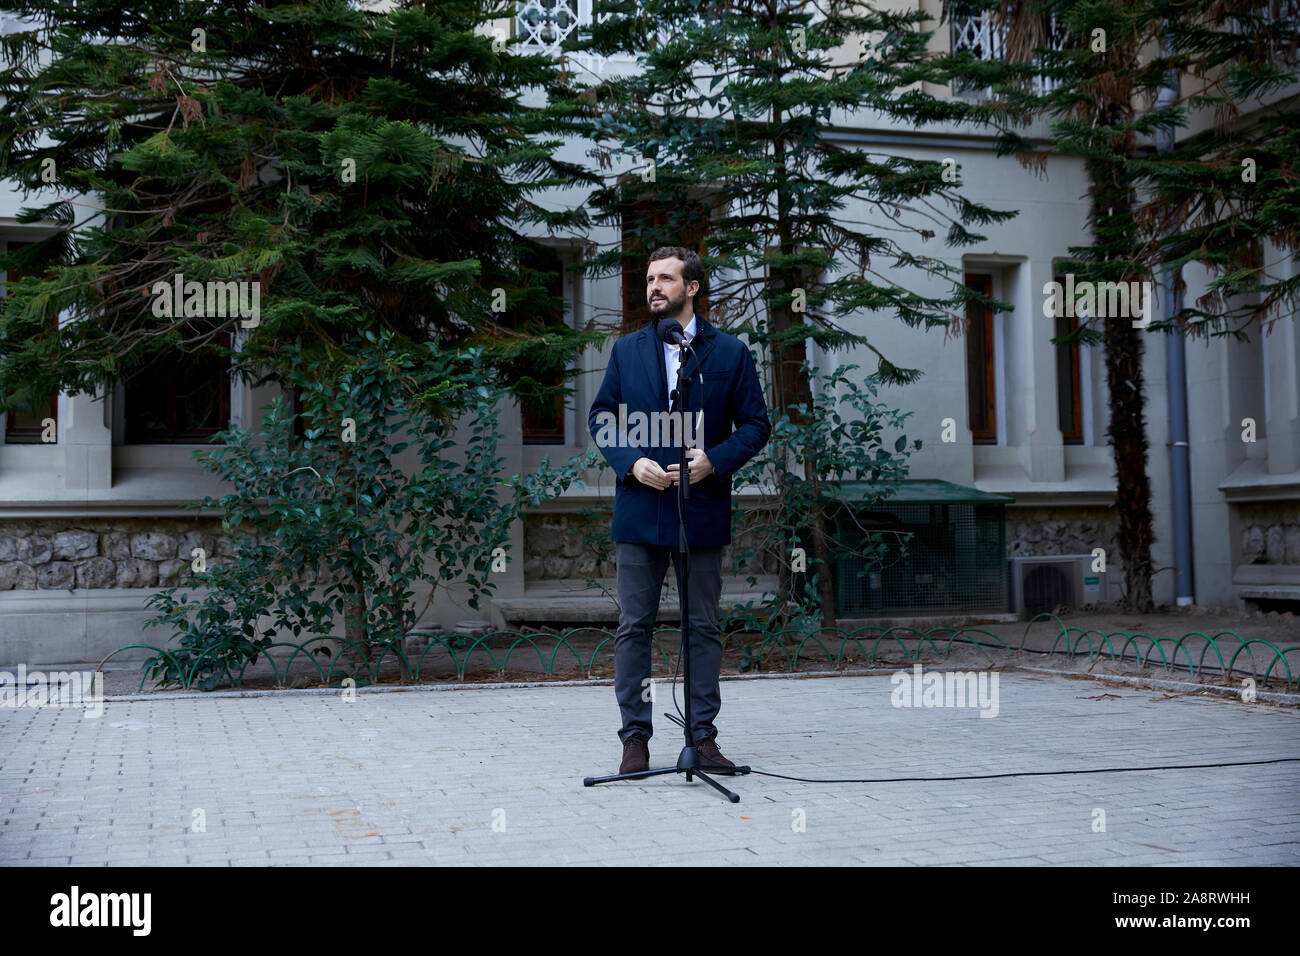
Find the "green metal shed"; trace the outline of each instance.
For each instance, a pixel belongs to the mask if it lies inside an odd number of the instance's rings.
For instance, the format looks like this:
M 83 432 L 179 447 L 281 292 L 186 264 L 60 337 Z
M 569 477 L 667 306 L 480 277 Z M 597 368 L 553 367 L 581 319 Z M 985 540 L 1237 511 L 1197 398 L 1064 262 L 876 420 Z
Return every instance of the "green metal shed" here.
M 1005 612 L 1009 605 L 1005 518 L 1005 507 L 1015 499 L 940 480 L 908 480 L 884 503 L 873 506 L 867 503 L 875 494 L 870 482 L 842 482 L 838 494 L 843 505 L 830 509 L 837 546 L 845 550 L 836 559 L 835 587 L 837 617 L 855 617 L 924 613 Z

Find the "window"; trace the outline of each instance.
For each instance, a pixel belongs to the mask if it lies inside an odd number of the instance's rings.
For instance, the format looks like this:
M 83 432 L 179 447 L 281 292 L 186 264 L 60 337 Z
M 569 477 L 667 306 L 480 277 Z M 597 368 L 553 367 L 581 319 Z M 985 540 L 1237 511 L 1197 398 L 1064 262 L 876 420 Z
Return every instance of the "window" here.
M 566 439 L 563 390 L 564 376 L 562 369 L 536 370 L 532 376 L 542 391 L 535 395 L 521 399 L 522 444 L 564 444 Z M 542 277 L 547 282 L 547 291 L 552 300 L 563 299 L 564 264 L 560 253 L 552 247 L 540 244 L 527 246 L 521 262 L 527 267 L 548 274 Z M 551 305 L 542 309 L 537 318 L 544 327 L 566 324 L 562 309 Z
M 217 432 L 225 429 L 229 424 L 231 387 L 228 356 L 209 348 L 193 353 L 182 353 L 166 360 L 158 360 L 126 381 L 123 391 L 124 440 L 128 444 L 166 444 L 205 443 Z M 229 334 L 225 333 L 217 338 L 223 346 L 229 347 Z
M 42 435 L 45 430 L 44 420 L 51 419 L 55 421 L 55 434 L 57 438 L 57 396 L 53 396 L 38 414 L 11 411 L 7 413 L 5 436 L 5 442 L 11 444 L 34 444 L 42 442 Z
M 1002 61 L 1006 54 L 1008 31 L 1006 24 L 995 22 L 993 11 L 959 3 L 953 6 L 950 25 L 951 52 L 968 51 L 981 61 Z M 1070 39 L 1065 23 L 1052 12 L 1041 25 L 1044 42 L 1039 46 L 1054 50 L 1065 49 Z M 1053 90 L 1059 81 L 1055 78 L 1038 75 L 1033 78 L 1032 90 L 1035 95 L 1043 95 Z M 956 93 L 979 98 L 992 97 L 992 88 L 973 86 L 968 83 L 954 88 Z
M 4 438 L 6 445 L 38 445 L 43 441 L 40 437 L 45 430 L 44 419 L 55 419 L 55 437 L 59 436 L 59 398 L 56 394 L 37 414 L 33 415 L 28 412 L 10 411 L 5 421 Z
M 997 444 L 997 434 L 995 355 L 993 314 L 987 306 L 968 305 L 966 312 L 967 323 L 966 336 L 968 403 L 968 419 L 974 444 Z M 966 274 L 965 285 L 988 298 L 992 298 L 992 276 L 985 274 Z
M 517 4 L 515 27 L 516 36 L 523 38 L 524 52 L 544 51 L 550 53 L 558 53 L 562 43 L 580 27 L 590 27 L 593 22 L 592 0 L 527 0 Z M 607 19 L 610 14 L 604 14 L 601 19 Z
M 692 202 L 684 214 L 672 200 L 651 200 L 641 199 L 625 205 L 622 219 L 623 279 L 623 310 L 622 333 L 633 331 L 651 322 L 646 299 L 646 277 L 649 255 L 660 246 L 680 245 L 704 255 L 709 218 L 708 209 L 702 202 Z M 697 314 L 705 315 L 708 309 L 707 290 L 701 289 L 695 300 Z
M 49 397 L 48 403 L 43 404 L 35 413 L 12 411 L 6 413 L 5 442 L 11 444 L 34 444 L 41 443 L 45 427 L 43 423 L 46 419 L 52 419 L 56 422 L 55 433 L 57 437 L 58 400 L 56 394 Z M 6 291 L 8 282 L 18 282 L 24 274 L 17 269 L 10 269 L 5 277 Z M 12 253 L 33 243 L 11 241 L 6 243 L 6 252 Z M 52 321 L 57 322 L 57 317 Z
M 605 23 L 613 14 L 607 12 L 598 14 L 594 12 L 595 0 L 520 0 L 516 4 L 514 27 L 515 36 L 521 39 L 522 53 L 544 52 L 553 56 L 562 53 L 561 46 L 567 39 L 577 39 L 582 31 L 587 31 L 596 23 Z M 711 22 L 706 14 L 696 14 L 688 16 L 678 15 L 664 21 L 651 39 L 647 39 L 647 46 L 663 45 L 688 24 L 699 27 L 707 27 Z
M 979 9 L 967 4 L 954 4 L 950 26 L 951 32 L 951 47 L 953 52 L 969 51 L 981 60 L 1001 60 L 1005 46 L 1004 31 L 997 29 L 992 11 Z
M 1069 343 L 1057 343 L 1056 350 L 1058 421 L 1064 444 L 1071 445 L 1082 445 L 1084 441 L 1080 347 L 1077 340 Z M 1066 302 L 1064 315 L 1055 317 L 1055 338 L 1061 338 L 1075 331 L 1079 325 L 1071 302 Z M 1065 285 L 1064 276 L 1054 276 L 1063 289 Z

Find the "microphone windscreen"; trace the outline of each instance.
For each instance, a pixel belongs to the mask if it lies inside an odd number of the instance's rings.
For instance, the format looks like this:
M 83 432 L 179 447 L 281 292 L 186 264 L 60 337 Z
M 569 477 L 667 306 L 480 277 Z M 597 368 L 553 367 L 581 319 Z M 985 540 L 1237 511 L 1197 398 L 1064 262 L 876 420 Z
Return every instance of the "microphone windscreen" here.
M 679 321 L 673 319 L 658 323 L 657 328 L 658 337 L 663 341 L 670 344 L 679 344 L 685 339 L 684 330 Z

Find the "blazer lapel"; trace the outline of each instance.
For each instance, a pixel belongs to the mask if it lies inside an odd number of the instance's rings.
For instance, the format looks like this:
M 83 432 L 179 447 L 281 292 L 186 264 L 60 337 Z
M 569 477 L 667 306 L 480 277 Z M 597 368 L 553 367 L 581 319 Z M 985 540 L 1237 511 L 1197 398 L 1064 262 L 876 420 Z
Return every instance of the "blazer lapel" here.
M 692 352 L 687 362 L 686 371 L 687 381 L 694 385 L 694 379 L 698 377 L 698 370 L 706 360 L 715 346 L 716 330 L 701 317 L 696 317 L 696 334 L 692 342 Z M 695 394 L 694 389 L 688 386 L 688 394 Z M 677 410 L 677 405 L 673 405 L 673 410 Z
M 693 377 L 715 346 L 716 330 L 701 317 L 697 317 L 697 334 L 692 343 L 692 354 L 687 363 L 687 374 Z
M 667 406 L 668 398 L 668 391 L 666 383 L 666 373 L 662 357 L 663 344 L 654 333 L 652 326 L 647 326 L 638 333 L 637 348 L 644 368 L 654 386 L 657 399 L 656 408 L 663 408 Z

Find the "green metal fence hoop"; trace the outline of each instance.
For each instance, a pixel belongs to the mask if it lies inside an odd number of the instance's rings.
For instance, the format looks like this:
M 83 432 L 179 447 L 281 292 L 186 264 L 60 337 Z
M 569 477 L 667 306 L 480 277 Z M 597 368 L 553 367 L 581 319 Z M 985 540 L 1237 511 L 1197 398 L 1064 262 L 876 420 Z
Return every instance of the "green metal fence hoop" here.
M 299 656 L 306 656 L 323 684 L 333 684 L 347 648 L 376 648 L 376 654 L 357 672 L 378 683 L 379 671 L 391 651 L 409 678 L 419 679 L 428 654 L 439 646 L 448 653 L 457 679 L 464 682 L 474 653 L 481 648 L 498 675 L 505 675 L 515 650 L 525 644 L 532 648 L 544 675 L 555 676 L 561 649 L 566 649 L 589 680 L 606 645 L 618 642 L 615 630 L 585 625 L 563 632 L 492 630 L 476 638 L 459 632 L 431 635 L 414 664 L 397 640 L 357 642 L 321 634 L 300 642 L 280 641 L 261 647 L 242 637 L 224 639 L 200 650 L 182 649 L 195 655 L 191 662 L 181 661 L 180 652 L 145 643 L 131 643 L 117 648 L 101 659 L 97 673 L 116 655 L 131 648 L 149 650 L 155 655 L 143 662 L 172 675 L 184 690 L 194 687 L 199 672 L 215 654 L 240 658 L 221 660 L 212 672 L 240 688 L 248 667 L 265 654 L 277 686 L 284 687 Z M 806 659 L 805 648 L 811 641 L 835 669 L 843 665 L 848 644 L 853 643 L 870 667 L 880 662 L 880 644 L 893 639 L 906 661 L 918 662 L 926 644 L 939 660 L 950 660 L 954 644 L 965 643 L 977 648 L 992 667 L 997 661 L 991 650 L 1016 651 L 1008 642 L 986 628 L 938 626 L 924 631 L 911 625 L 862 624 L 850 630 L 839 627 L 762 629 L 721 634 L 720 644 L 744 651 L 746 661 L 762 667 L 769 645 L 777 646 L 788 670 L 795 672 Z M 1229 683 L 1243 651 L 1251 658 L 1253 678 L 1257 667 L 1252 645 L 1261 644 L 1274 651 L 1260 680 L 1266 682 L 1276 673 L 1288 688 L 1300 685 L 1300 674 L 1290 666 L 1288 655 L 1300 647 L 1281 649 L 1265 638 L 1245 639 L 1235 631 L 1187 632 L 1179 638 L 1065 626 L 1058 616 L 1043 612 L 1027 624 L 1018 649 L 1023 653 L 1030 629 L 1041 621 L 1053 621 L 1059 626 L 1048 654 L 1081 655 L 1080 645 L 1087 644 L 1089 660 L 1100 659 L 1104 648 L 1112 660 L 1127 661 L 1130 645 L 1134 650 L 1133 664 L 1151 668 L 1158 651 L 1166 674 L 1176 668 L 1180 648 L 1193 679 L 1205 680 L 1205 656 L 1212 648 Z M 654 628 L 652 636 L 665 668 L 673 667 L 673 657 L 664 647 L 674 635 L 680 644 L 681 627 Z M 327 641 L 342 645 L 325 668 L 309 648 Z M 575 644 L 580 633 L 598 640 L 586 661 Z M 1226 663 L 1218 639 L 1234 637 L 1240 646 Z M 282 671 L 273 653 L 283 648 L 291 648 Z M 1190 642 L 1195 637 L 1205 642 L 1197 658 L 1193 659 Z M 508 642 L 499 658 L 490 643 L 499 639 Z M 137 689 L 140 693 L 151 668 L 143 667 Z M 1118 636 L 1125 639 L 1118 653 L 1113 642 Z M 553 641 L 550 655 L 545 654 L 544 640 Z M 455 645 L 469 640 L 462 656 Z M 827 639 L 839 639 L 833 653 Z M 1163 644 L 1173 644 L 1173 652 L 1167 656 Z M 904 638 L 917 640 L 910 650 Z
M 829 651 L 822 642 L 820 636 L 816 636 L 809 634 L 800 641 L 795 650 L 792 665 L 792 669 L 797 669 L 799 656 L 804 645 L 810 640 L 814 640 L 824 653 L 829 657 Z
M 1063 636 L 1066 638 L 1066 648 L 1070 656 L 1077 656 L 1077 650 L 1078 646 L 1081 641 L 1087 641 L 1089 650 L 1088 654 L 1090 662 L 1096 656 L 1094 647 L 1088 633 L 1079 629 L 1080 633 L 1072 647 L 1070 644 L 1069 633 L 1070 629 L 1067 629 Z M 1054 641 L 1053 648 L 1053 653 L 1056 645 Z M 1058 641 L 1062 635 L 1058 635 Z
M 1175 646 L 1169 662 L 1165 665 L 1165 671 L 1168 672 L 1173 664 L 1176 664 L 1176 657 L 1178 648 L 1182 645 L 1182 641 L 1186 638 L 1185 634 L 1183 638 L 1176 639 L 1171 637 L 1159 638 L 1150 638 L 1157 647 L 1161 646 L 1165 642 L 1174 643 Z M 1190 652 L 1185 650 L 1188 661 L 1189 673 L 1195 677 L 1196 671 L 1190 656 Z
M 1110 653 L 1111 660 L 1116 660 L 1116 653 L 1111 640 L 1111 634 L 1104 634 L 1099 631 L 1092 631 L 1095 633 L 1103 640 Z
M 312 640 L 318 639 L 335 641 L 346 645 L 339 652 L 332 655 L 330 665 L 326 679 L 327 684 L 333 680 L 334 671 L 344 651 L 348 649 L 358 649 L 363 661 L 369 657 L 365 652 L 360 650 L 366 642 L 350 641 L 344 638 L 326 637 L 328 638 L 313 638 Z M 372 667 L 368 669 L 368 683 L 376 683 L 377 671 Z M 348 679 L 341 676 L 340 680 Z
M 1300 646 L 1295 646 L 1282 651 L 1282 660 L 1289 676 L 1287 683 L 1288 686 L 1299 685 L 1296 678 L 1300 678 L 1300 674 L 1293 674 L 1286 659 L 1285 654 L 1293 652 L 1300 652 Z
M 1206 642 L 1201 651 L 1198 662 L 1198 668 L 1202 678 L 1204 673 L 1204 659 L 1207 652 L 1213 647 L 1220 664 L 1220 670 L 1225 672 L 1226 678 L 1226 664 L 1223 659 L 1222 654 L 1215 639 L 1200 632 L 1191 632 L 1193 633 L 1185 636 L 1185 637 L 1197 634 L 1204 638 Z M 1238 637 L 1239 644 L 1242 640 Z
M 817 644 L 822 650 L 825 655 L 829 658 L 830 654 L 826 646 L 822 641 L 822 635 L 832 632 L 837 632 L 842 635 L 844 633 L 843 629 L 836 626 L 827 627 L 823 625 L 812 632 L 800 642 L 795 651 L 792 667 L 797 670 L 798 664 L 798 659 L 804 645 L 810 639 L 815 639 Z
M 532 639 L 536 632 L 529 634 L 522 635 L 507 648 L 505 655 L 502 660 L 499 674 L 504 674 L 505 670 L 508 666 L 509 659 L 514 649 L 520 644 L 526 642 L 530 644 L 536 652 L 544 673 L 546 672 L 546 659 L 537 643 Z M 552 663 L 554 658 L 553 654 Z
M 1087 635 L 1095 635 L 1100 639 L 1098 643 L 1104 643 L 1110 652 L 1111 659 L 1114 660 L 1116 656 L 1113 646 L 1110 641 L 1110 636 L 1096 629 L 1089 629 L 1074 628 L 1066 630 L 1074 630 L 1080 632 L 1080 640 Z M 1090 661 L 1092 658 L 1092 641 L 1089 639 L 1090 657 Z M 1100 657 L 1100 651 L 1098 650 L 1095 656 Z
M 760 643 L 757 656 L 758 663 L 761 667 L 762 658 L 768 643 L 773 640 L 777 640 L 777 645 L 785 658 L 787 669 L 793 669 L 793 664 L 792 659 L 786 649 L 784 639 L 784 635 L 790 633 L 802 633 L 796 628 L 787 628 L 771 634 Z
M 588 665 L 587 678 L 591 679 L 593 669 L 595 665 L 596 658 L 602 648 L 615 639 L 615 635 L 606 631 L 602 631 L 607 635 L 593 650 Z
M 1121 660 L 1126 659 L 1127 650 L 1130 645 L 1135 645 L 1135 662 L 1142 665 L 1142 656 L 1140 647 L 1137 643 L 1137 637 L 1142 635 L 1130 635 L 1126 632 L 1118 631 L 1111 636 L 1119 635 L 1127 638 L 1121 650 Z
M 955 636 L 958 632 L 958 629 L 950 626 L 938 626 L 929 629 L 926 633 L 932 640 L 936 639 L 943 640 L 941 636 L 944 632 L 948 632 L 948 654 L 951 650 L 951 645 Z
M 594 667 L 595 655 L 605 643 L 615 635 L 607 629 L 590 626 L 570 628 L 563 636 L 564 641 L 571 641 L 576 634 L 589 632 L 593 635 L 603 635 L 604 639 L 599 642 L 592 652 L 592 656 L 588 661 L 586 667 L 586 675 L 589 680 Z
M 675 633 L 677 636 L 677 644 L 680 649 L 682 632 L 680 627 L 666 627 L 662 628 L 654 627 L 651 632 L 651 637 L 652 647 L 658 649 L 664 663 L 665 669 L 673 665 L 673 661 L 668 652 L 659 647 L 658 637 L 663 634 L 670 634 Z
M 1041 612 L 1030 620 L 1027 624 L 1020 644 L 1019 651 L 1023 652 L 1025 643 L 1030 629 L 1035 623 L 1041 619 L 1050 619 L 1056 621 L 1058 628 L 1058 639 L 1062 632 L 1067 630 L 1064 625 L 1056 615 L 1048 612 Z M 1054 642 L 1053 648 L 1055 648 Z
M 1262 644 L 1274 651 L 1274 657 L 1270 660 L 1268 669 L 1260 680 L 1266 681 L 1274 666 L 1280 658 L 1286 670 L 1288 687 L 1292 682 L 1292 673 L 1283 653 L 1272 643 L 1264 639 L 1252 639 L 1243 643 L 1234 656 L 1229 666 L 1229 678 L 1237 657 L 1252 644 Z M 1254 676 L 1254 660 L 1252 652 L 1251 656 L 1252 664 L 1252 679 Z
M 117 648 L 102 659 L 95 672 L 97 674 L 101 672 L 105 663 L 120 652 L 128 649 L 139 648 L 152 650 L 169 659 L 175 668 L 184 689 L 184 672 L 180 663 L 169 651 L 153 645 L 143 644 L 129 644 Z M 137 688 L 137 693 L 142 692 L 144 680 L 148 676 L 143 667 L 139 684 Z M 91 689 L 93 693 L 94 678 L 92 676 Z
M 402 639 L 392 639 L 383 643 L 382 648 L 373 663 L 374 682 L 378 682 L 378 674 L 384 659 L 390 651 L 396 655 L 409 676 L 413 676 L 409 661 L 400 646 Z
M 559 635 L 546 635 L 550 636 L 556 636 L 558 640 L 564 642 L 574 654 L 580 667 L 584 666 L 580 655 L 570 643 L 575 634 L 588 633 L 603 635 L 604 639 L 593 649 L 591 658 L 585 663 L 585 672 L 587 679 L 591 679 L 592 672 L 595 664 L 595 656 L 603 645 L 614 636 L 608 629 L 591 626 L 573 627 Z M 552 670 L 554 664 L 555 654 L 552 654 Z M 554 653 L 558 654 L 558 643 Z M 535 632 L 541 634 L 545 632 Z
M 218 650 L 227 650 L 245 645 L 256 648 L 245 639 L 241 638 L 233 643 L 227 641 L 223 641 L 204 650 L 196 657 L 190 670 L 189 680 L 184 683 L 183 687 L 187 689 L 191 686 L 196 675 L 200 662 L 211 653 Z M 231 671 L 228 663 L 223 662 L 223 669 L 233 685 L 241 687 L 241 682 L 236 680 Z M 243 671 L 241 668 L 241 679 Z
M 1149 643 L 1147 654 L 1147 658 L 1145 662 L 1145 666 L 1151 666 L 1151 654 L 1152 650 L 1159 650 L 1162 659 L 1162 663 L 1165 671 L 1169 671 L 1169 663 L 1161 646 L 1159 641 L 1146 634 L 1135 634 L 1134 638 L 1141 637 L 1147 639 Z
M 294 644 L 287 642 L 279 642 L 271 644 L 266 648 L 268 652 L 272 649 L 278 647 L 294 647 L 295 649 L 286 662 L 284 679 L 286 681 L 293 662 L 300 653 L 304 655 L 305 659 L 316 667 L 322 683 L 328 683 L 325 674 L 315 656 L 306 650 L 307 646 L 315 641 L 330 640 L 317 636 L 299 644 Z M 283 685 L 284 681 L 279 679 L 277 671 L 277 682 Z M 271 660 L 272 665 L 274 669 L 274 661 Z
M 864 657 L 867 663 L 870 663 L 866 650 L 863 648 L 861 640 L 851 635 L 845 635 L 841 640 L 835 656 L 833 664 L 836 668 L 840 667 L 843 661 L 844 651 L 845 646 L 851 642 L 857 645 L 858 650 Z
M 573 646 L 569 644 L 567 639 L 563 637 L 558 637 L 557 642 L 552 654 L 549 669 L 549 673 L 553 673 L 555 669 L 555 663 L 561 644 L 567 648 L 573 655 L 579 667 L 583 667 L 583 661 L 579 652 Z
M 474 640 L 466 650 L 464 659 L 460 662 L 458 674 L 459 679 L 463 681 L 468 665 L 469 659 L 475 649 L 482 646 L 492 662 L 495 671 L 500 674 L 501 668 L 490 648 L 486 645 L 486 641 L 500 632 L 489 632 Z M 469 638 L 472 636 L 457 633 L 450 636 L 457 636 Z
M 912 656 L 913 661 L 918 660 L 922 644 L 928 641 L 935 654 L 942 657 L 937 647 L 926 632 L 922 632 L 918 629 L 907 625 L 896 625 L 887 629 L 882 636 L 882 639 L 897 631 L 909 631 L 914 634 L 918 635 L 918 644 L 916 650 Z
M 967 634 L 982 634 L 995 640 L 1003 651 L 1010 649 L 999 637 L 986 630 L 968 627 L 955 632 L 949 639 L 948 652 L 950 657 L 952 643 L 962 638 Z M 972 646 L 979 648 L 982 653 L 992 661 L 993 657 L 988 651 L 987 646 L 977 641 L 969 641 Z
M 876 653 L 880 643 L 890 636 L 898 643 L 903 653 L 905 658 L 909 655 L 908 649 L 897 636 L 892 634 L 893 628 L 890 629 L 878 637 L 873 645 L 871 656 L 869 659 L 872 664 L 877 660 Z
M 418 658 L 416 671 L 417 675 L 422 669 L 425 658 L 429 652 L 433 650 L 435 644 L 442 646 L 448 653 L 454 663 L 456 659 L 454 650 L 450 644 L 440 635 L 430 635 L 429 640 L 427 645 Z

